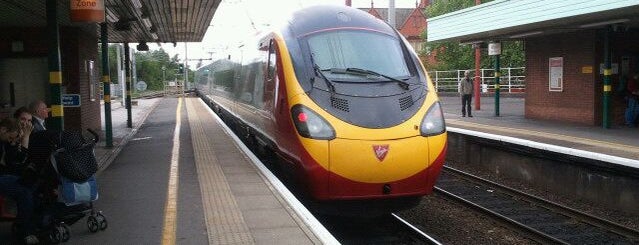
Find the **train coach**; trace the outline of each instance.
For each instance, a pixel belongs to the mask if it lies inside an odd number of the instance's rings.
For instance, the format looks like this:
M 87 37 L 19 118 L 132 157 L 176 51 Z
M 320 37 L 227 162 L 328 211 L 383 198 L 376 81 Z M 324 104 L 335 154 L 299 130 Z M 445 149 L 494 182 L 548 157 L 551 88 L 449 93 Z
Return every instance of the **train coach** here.
M 444 161 L 447 144 L 447 137 L 443 115 L 435 90 L 422 64 L 406 40 L 392 27 L 367 13 L 354 8 L 336 6 L 315 6 L 296 11 L 284 25 L 272 31 L 265 32 L 229 50 L 228 55 L 198 69 L 195 81 L 198 93 L 222 117 L 236 127 L 238 133 L 258 148 L 278 156 L 283 160 L 282 167 L 291 170 L 304 187 L 305 192 L 315 200 L 322 201 L 356 200 L 360 201 L 417 199 L 431 193 Z

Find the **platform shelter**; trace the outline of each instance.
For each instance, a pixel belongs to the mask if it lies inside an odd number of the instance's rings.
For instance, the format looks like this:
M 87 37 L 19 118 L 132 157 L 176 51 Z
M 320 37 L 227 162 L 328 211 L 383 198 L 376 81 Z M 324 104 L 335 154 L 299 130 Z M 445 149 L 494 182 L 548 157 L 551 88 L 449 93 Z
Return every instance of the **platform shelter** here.
M 516 40 L 525 41 L 526 63 L 526 81 L 525 114 L 526 118 L 580 123 L 587 125 L 601 125 L 606 128 L 623 124 L 626 106 L 625 93 L 626 84 L 632 75 L 639 72 L 639 3 L 635 0 L 594 0 L 590 1 L 574 0 L 557 1 L 553 0 L 498 0 L 428 19 L 428 42 L 456 40 L 464 44 L 475 44 L 487 47 L 486 43 Z

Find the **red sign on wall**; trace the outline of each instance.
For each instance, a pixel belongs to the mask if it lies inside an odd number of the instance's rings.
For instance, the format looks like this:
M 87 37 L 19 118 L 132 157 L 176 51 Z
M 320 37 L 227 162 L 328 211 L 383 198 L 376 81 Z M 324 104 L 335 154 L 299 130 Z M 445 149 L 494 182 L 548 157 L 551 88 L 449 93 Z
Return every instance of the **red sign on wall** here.
M 104 0 L 70 0 L 70 15 L 71 21 L 76 22 L 105 22 L 105 13 Z

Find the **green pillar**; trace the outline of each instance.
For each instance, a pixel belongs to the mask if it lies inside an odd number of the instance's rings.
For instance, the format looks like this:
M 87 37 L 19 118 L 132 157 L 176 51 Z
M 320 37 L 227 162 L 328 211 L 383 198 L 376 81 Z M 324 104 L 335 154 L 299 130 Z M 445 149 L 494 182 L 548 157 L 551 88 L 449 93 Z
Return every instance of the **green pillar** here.
M 126 87 L 126 91 L 125 106 L 127 110 L 127 126 L 128 128 L 132 128 L 132 119 L 131 98 L 131 69 L 130 50 L 129 45 L 128 43 L 124 43 L 125 55 L 125 59 Z
M 111 111 L 110 88 L 110 74 L 108 46 L 107 22 L 100 23 L 101 33 L 101 37 L 102 65 L 102 71 L 103 93 L 105 116 L 105 142 L 107 147 L 113 147 L 112 136 L 112 120 Z
M 610 27 L 607 27 L 604 34 L 604 68 L 603 91 L 603 107 L 602 124 L 603 128 L 610 128 L 610 109 L 611 81 L 612 71 L 611 67 L 610 40 Z
M 500 78 L 501 74 L 500 69 L 500 55 L 495 55 L 495 116 L 500 116 L 500 101 L 499 103 L 500 95 Z
M 61 64 L 59 40 L 59 28 L 57 20 L 57 0 L 47 0 L 46 3 L 47 27 L 48 45 L 48 61 L 49 75 L 50 97 L 49 105 L 51 106 L 51 116 L 47 122 L 47 128 L 53 130 L 64 130 L 64 112 L 62 104 L 61 86 L 62 82 Z

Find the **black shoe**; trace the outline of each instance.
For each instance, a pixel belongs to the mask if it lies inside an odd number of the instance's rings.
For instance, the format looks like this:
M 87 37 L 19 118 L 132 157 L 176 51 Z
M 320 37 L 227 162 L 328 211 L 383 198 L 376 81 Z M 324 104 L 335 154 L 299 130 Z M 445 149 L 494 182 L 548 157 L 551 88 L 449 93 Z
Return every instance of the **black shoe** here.
M 466 115 L 462 115 L 462 117 L 466 117 Z
M 474 117 L 471 115 L 467 116 L 470 117 Z

